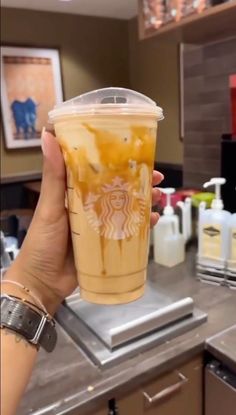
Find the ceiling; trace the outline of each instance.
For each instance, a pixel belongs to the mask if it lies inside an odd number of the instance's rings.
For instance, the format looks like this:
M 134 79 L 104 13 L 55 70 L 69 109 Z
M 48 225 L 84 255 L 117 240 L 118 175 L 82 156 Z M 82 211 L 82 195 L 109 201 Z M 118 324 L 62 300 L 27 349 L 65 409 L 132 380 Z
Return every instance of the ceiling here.
M 27 9 L 47 11 L 56 12 L 76 14 L 123 19 L 129 19 L 137 15 L 137 6 L 138 0 L 66 0 L 1 0 L 1 7 L 9 7 Z

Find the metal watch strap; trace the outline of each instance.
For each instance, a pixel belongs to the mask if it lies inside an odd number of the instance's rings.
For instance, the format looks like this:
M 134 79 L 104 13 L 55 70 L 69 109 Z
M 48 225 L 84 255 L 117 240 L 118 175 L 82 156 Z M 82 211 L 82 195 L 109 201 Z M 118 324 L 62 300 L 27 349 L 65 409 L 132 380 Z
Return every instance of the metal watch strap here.
M 25 338 L 28 342 L 38 346 L 40 346 L 48 352 L 51 352 L 55 348 L 57 337 L 54 320 L 49 320 L 45 315 L 41 314 L 19 300 L 12 299 L 10 296 L 2 294 L 1 299 L 1 327 L 10 329 L 16 332 Z

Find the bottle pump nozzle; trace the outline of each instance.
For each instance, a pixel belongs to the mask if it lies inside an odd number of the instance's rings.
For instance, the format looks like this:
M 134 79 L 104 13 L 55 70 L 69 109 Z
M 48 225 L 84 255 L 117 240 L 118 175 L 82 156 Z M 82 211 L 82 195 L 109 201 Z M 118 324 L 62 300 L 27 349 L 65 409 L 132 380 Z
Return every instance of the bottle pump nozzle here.
M 221 198 L 221 186 L 226 183 L 226 179 L 224 178 L 219 177 L 217 178 L 213 178 L 208 182 L 204 183 L 203 187 L 206 188 L 210 186 L 215 186 L 215 197 L 212 202 L 211 207 L 213 209 L 219 209 L 219 210 L 223 209 L 223 202 Z
M 165 195 L 166 193 L 166 206 L 164 207 L 163 214 L 166 215 L 172 215 L 174 214 L 174 210 L 172 206 L 171 205 L 171 193 L 172 195 L 175 191 L 175 189 L 173 188 L 162 188 L 160 189 Z

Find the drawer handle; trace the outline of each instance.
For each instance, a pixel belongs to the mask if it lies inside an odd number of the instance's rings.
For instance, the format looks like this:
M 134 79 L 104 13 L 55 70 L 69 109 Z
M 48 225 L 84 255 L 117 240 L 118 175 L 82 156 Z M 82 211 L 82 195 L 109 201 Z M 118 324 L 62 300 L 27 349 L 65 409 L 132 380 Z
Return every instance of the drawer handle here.
M 148 406 L 149 406 L 167 397 L 180 390 L 181 388 L 188 380 L 182 373 L 178 373 L 178 376 L 180 380 L 175 384 L 170 386 L 159 392 L 155 395 L 151 397 L 148 393 L 144 392 L 143 393 L 144 398 L 145 396 L 145 401 Z

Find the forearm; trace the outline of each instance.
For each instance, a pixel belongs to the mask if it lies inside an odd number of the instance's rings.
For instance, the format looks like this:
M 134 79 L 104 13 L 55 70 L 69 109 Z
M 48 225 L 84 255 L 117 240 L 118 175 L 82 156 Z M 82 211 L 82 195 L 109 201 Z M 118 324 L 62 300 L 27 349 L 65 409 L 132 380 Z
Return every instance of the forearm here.
M 1 384 L 1 415 L 14 415 L 31 376 L 37 355 L 37 347 L 31 344 L 24 338 L 15 332 L 6 328 L 1 328 L 1 366 L 3 382 Z M 4 279 L 19 283 L 27 287 L 50 311 L 50 313 L 54 313 L 56 309 L 56 305 L 52 299 L 49 308 L 48 298 L 44 295 L 44 291 L 41 287 L 41 285 L 26 276 L 21 267 L 18 266 L 17 273 L 15 267 L 14 263 L 5 276 Z M 1 293 L 11 295 L 28 301 L 36 305 L 30 294 L 26 292 L 17 286 L 11 283 L 6 282 L 1 285 Z
M 1 330 L 1 369 L 2 373 L 1 392 L 1 415 L 15 415 L 17 407 L 30 378 L 37 355 L 37 350 L 35 346 L 31 345 L 24 339 L 16 333 L 5 328 Z
M 2 326 L 14 329 L 41 346 L 49 352 L 55 347 L 56 335 L 54 324 L 50 317 L 54 315 L 59 305 L 77 286 L 76 272 L 68 240 L 69 230 L 67 212 L 65 208 L 65 170 L 63 158 L 58 144 L 52 135 L 44 132 L 42 136 L 42 146 L 44 154 L 44 160 L 43 175 L 40 198 L 34 216 L 19 254 L 4 278 L 11 281 L 11 283 L 3 282 L 1 292 L 6 294 L 2 299 L 4 319 Z M 5 327 L 2 331 L 2 372 L 3 376 L 2 389 L 2 408 L 1 415 L 13 415 L 28 383 L 36 359 L 37 349 L 13 332 L 7 332 Z M 21 308 L 21 314 L 14 311 Z M 28 320 L 27 315 L 34 316 Z M 10 309 L 10 318 L 8 314 Z

